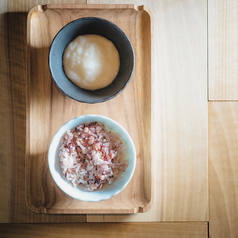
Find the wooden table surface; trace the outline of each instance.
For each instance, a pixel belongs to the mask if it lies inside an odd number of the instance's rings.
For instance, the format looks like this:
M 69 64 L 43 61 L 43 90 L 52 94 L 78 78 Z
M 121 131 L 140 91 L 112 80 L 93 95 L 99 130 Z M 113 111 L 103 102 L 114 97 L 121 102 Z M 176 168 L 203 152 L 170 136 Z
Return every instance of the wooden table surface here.
M 0 237 L 65 237 L 70 233 L 74 238 L 78 235 L 94 237 L 108 236 L 123 237 L 238 237 L 238 231 L 238 76 L 238 0 L 186 0 L 182 1 L 176 0 L 74 0 L 41 0 L 32 1 L 2 0 L 0 4 L 0 48 L 1 52 L 0 59 L 0 127 L 2 132 L 0 136 Z M 153 134 L 155 180 L 154 203 L 151 209 L 145 213 L 130 215 L 48 215 L 33 213 L 27 206 L 25 200 L 25 165 L 26 129 L 26 51 L 27 47 L 26 36 L 27 13 L 34 5 L 47 3 L 127 4 L 146 5 L 153 10 L 153 39 L 153 79 L 152 100 L 154 106 L 152 116 L 152 128 L 157 132 Z

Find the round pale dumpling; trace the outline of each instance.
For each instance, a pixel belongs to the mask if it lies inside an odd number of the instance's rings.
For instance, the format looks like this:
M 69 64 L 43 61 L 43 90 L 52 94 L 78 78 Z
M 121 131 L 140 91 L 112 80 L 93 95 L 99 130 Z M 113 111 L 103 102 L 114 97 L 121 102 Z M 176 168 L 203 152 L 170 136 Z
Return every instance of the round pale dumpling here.
M 65 50 L 63 57 L 63 66 L 66 76 L 76 85 L 82 88 L 90 90 L 95 90 L 103 88 L 111 84 L 117 75 L 119 70 L 120 64 L 119 54 L 115 46 L 112 42 L 105 38 L 101 36 L 97 35 L 81 35 L 68 44 Z

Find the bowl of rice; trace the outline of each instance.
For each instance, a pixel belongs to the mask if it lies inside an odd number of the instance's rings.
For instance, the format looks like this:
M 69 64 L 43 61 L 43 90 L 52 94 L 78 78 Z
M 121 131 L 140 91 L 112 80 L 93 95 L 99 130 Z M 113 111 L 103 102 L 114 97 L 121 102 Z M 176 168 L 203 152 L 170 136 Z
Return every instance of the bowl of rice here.
M 64 124 L 55 134 L 50 144 L 48 154 L 48 161 L 49 169 L 53 179 L 59 188 L 66 194 L 73 198 L 84 201 L 93 202 L 105 200 L 110 198 L 118 194 L 127 186 L 133 175 L 136 165 L 136 151 L 133 141 L 127 131 L 117 122 L 107 117 L 98 115 L 83 115 L 70 120 Z
M 114 98 L 124 90 L 130 81 L 134 70 L 135 58 L 133 47 L 127 35 L 114 23 L 105 19 L 96 17 L 83 17 L 75 20 L 67 24 L 57 33 L 50 46 L 48 61 L 49 61 L 49 70 L 54 83 L 61 93 L 77 101 L 90 104 L 101 103 Z

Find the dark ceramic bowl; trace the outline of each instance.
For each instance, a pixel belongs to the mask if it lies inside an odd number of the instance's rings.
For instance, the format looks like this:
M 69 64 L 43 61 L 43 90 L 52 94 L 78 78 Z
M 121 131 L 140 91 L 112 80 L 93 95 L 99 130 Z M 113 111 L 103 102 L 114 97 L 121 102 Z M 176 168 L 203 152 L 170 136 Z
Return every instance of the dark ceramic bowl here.
M 71 22 L 61 29 L 55 37 L 51 45 L 49 53 L 49 67 L 52 78 L 58 89 L 71 98 L 83 103 L 101 103 L 113 98 L 121 92 L 129 82 L 133 73 L 134 67 L 134 52 L 131 44 L 128 38 L 122 30 L 113 23 L 101 18 L 89 17 L 85 18 L 81 18 Z M 119 52 L 120 62 L 120 66 L 118 74 L 112 83 L 106 87 L 101 89 L 92 91 L 83 89 L 77 86 L 68 79 L 64 72 L 62 59 L 64 51 L 67 45 L 79 35 L 84 35 L 87 34 L 94 34 L 102 36 L 113 42 Z

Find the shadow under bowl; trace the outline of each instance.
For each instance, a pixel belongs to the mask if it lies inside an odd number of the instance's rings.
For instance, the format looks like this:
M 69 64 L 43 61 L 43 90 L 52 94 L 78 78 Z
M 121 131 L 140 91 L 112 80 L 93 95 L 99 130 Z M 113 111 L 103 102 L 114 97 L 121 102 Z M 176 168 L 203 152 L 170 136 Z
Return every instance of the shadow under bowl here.
M 135 60 L 133 48 L 128 37 L 126 35 L 120 28 L 113 23 L 102 18 L 90 17 L 81 18 L 71 22 L 61 29 L 57 34 L 53 40 L 49 52 L 49 68 L 53 80 L 58 89 L 71 98 L 80 102 L 93 104 L 94 103 L 101 103 L 113 98 L 121 92 L 122 92 L 130 80 L 134 70 L 134 62 Z M 106 87 L 98 90 L 87 90 L 77 86 L 69 80 L 65 74 L 63 67 L 63 54 L 66 47 L 73 40 L 80 35 L 85 35 L 88 34 L 93 34 L 103 36 L 112 42 L 118 50 L 120 59 L 120 65 L 118 74 L 112 83 Z

